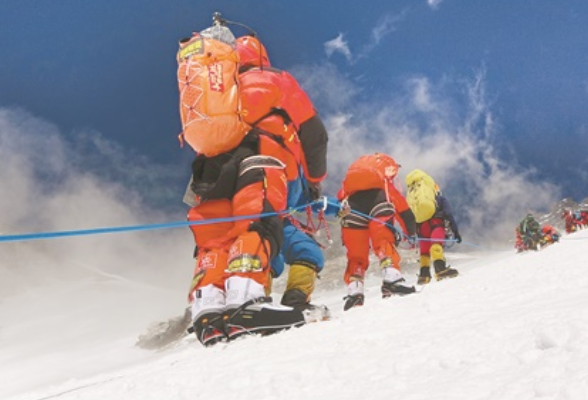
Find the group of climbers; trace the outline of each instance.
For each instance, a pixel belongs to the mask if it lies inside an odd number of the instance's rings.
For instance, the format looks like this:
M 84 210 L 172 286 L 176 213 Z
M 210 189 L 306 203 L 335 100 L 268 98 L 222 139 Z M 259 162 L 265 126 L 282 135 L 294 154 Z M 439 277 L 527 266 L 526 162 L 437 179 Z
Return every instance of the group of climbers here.
M 560 238 L 559 232 L 552 226 L 548 224 L 541 225 L 535 218 L 532 213 L 528 213 L 519 223 L 515 229 L 516 238 L 515 239 L 515 247 L 518 253 L 530 250 L 536 251 L 549 245 L 558 242 Z
M 402 189 L 398 183 L 397 177 L 400 165 L 391 157 L 380 152 L 359 157 L 348 169 L 337 197 L 343 206 L 341 222 L 342 240 L 347 252 L 347 263 L 344 278 L 348 290 L 344 310 L 363 305 L 365 299 L 364 292 L 364 277 L 369 265 L 369 253 L 370 247 L 379 260 L 382 277 L 381 291 L 383 299 L 395 295 L 407 295 L 416 291 L 415 287 L 407 285 L 401 272 L 400 257 L 396 247 L 403 238 L 415 246 L 418 238 L 420 257 L 420 271 L 417 283 L 421 285 L 428 284 L 431 278 L 430 267 L 432 260 L 437 280 L 458 276 L 458 271 L 447 265 L 443 249 L 446 242 L 445 220 L 447 221 L 457 242 L 461 242 L 461 237 L 449 204 L 432 178 L 421 170 L 415 170 L 408 174 L 406 181 L 408 192 L 407 199 L 402 194 Z
M 564 211 L 563 216 L 564 221 L 565 225 L 565 229 L 566 233 L 571 233 L 588 227 L 588 210 L 568 210 Z
M 519 223 L 515 229 L 515 248 L 519 253 L 530 250 L 539 250 L 551 244 L 559 242 L 561 235 L 559 231 L 553 226 L 549 224 L 540 224 L 533 215 L 532 213 L 528 213 Z M 566 209 L 563 213 L 562 217 L 565 228 L 565 232 L 569 234 L 588 227 L 588 211 L 581 209 L 576 210 Z
M 184 200 L 189 206 L 188 218 L 195 242 L 194 256 L 196 264 L 189 294 L 193 331 L 200 342 L 206 346 L 252 333 L 267 334 L 305 324 L 311 318 L 326 318 L 329 310 L 310 303 L 317 275 L 325 265 L 322 249 L 303 228 L 303 224 L 283 211 L 312 203 L 321 197 L 321 183 L 326 175 L 328 134 L 309 97 L 290 74 L 272 66 L 265 48 L 255 36 L 247 35 L 236 38 L 220 15 L 215 14 L 212 26 L 181 41 L 177 57 L 181 116 L 183 131 L 180 138 L 191 146 L 196 153 L 191 178 Z M 407 284 L 400 270 L 400 257 L 396 248 L 399 241 L 406 240 L 415 246 L 418 233 L 421 265 L 419 284 L 429 283 L 431 262 L 437 279 L 457 276 L 457 271 L 447 265 L 443 252 L 445 240 L 445 221 L 448 221 L 457 242 L 462 241 L 448 203 L 434 183 L 432 212 L 423 219 L 415 218 L 417 204 L 409 204 L 397 182 L 399 165 L 389 156 L 377 153 L 362 157 L 350 166 L 338 196 L 336 210 L 340 216 L 343 243 L 347 251 L 347 265 L 344 276 L 348 289 L 344 310 L 364 304 L 363 281 L 369 262 L 369 249 L 373 249 L 380 261 L 383 282 L 381 289 L 383 297 L 414 293 L 416 288 Z M 285 263 L 290 266 L 281 304 L 274 304 L 270 296 L 273 279 L 283 272 Z M 370 179 L 366 179 L 367 171 L 376 171 Z M 417 182 L 406 182 L 409 187 Z

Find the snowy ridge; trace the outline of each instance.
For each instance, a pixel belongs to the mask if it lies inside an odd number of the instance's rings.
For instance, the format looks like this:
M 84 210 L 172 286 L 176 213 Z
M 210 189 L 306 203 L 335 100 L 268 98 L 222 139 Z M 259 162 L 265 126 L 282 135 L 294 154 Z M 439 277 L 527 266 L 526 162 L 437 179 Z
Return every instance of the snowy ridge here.
M 463 275 L 457 279 L 431 283 L 421 294 L 384 300 L 380 298 L 378 276 L 372 273 L 367 281 L 366 306 L 343 313 L 342 308 L 344 292 L 340 287 L 321 292 L 316 297 L 331 308 L 334 319 L 264 338 L 252 337 L 211 348 L 203 348 L 191 337 L 185 338 L 173 348 L 158 353 L 132 348 L 133 338 L 123 336 L 97 347 L 89 346 L 76 350 L 82 343 L 69 343 L 58 358 L 36 354 L 37 371 L 20 370 L 18 375 L 23 384 L 0 391 L 0 397 L 22 400 L 53 399 L 205 399 L 220 398 L 243 399 L 403 399 L 587 399 L 588 395 L 588 278 L 585 269 L 585 256 L 588 245 L 587 230 L 561 238 L 561 242 L 536 253 L 515 254 L 514 250 L 476 255 L 449 253 L 447 258 Z M 88 376 L 67 380 L 59 379 L 39 385 L 44 373 L 69 362 L 76 356 L 78 372 L 85 368 Z M 10 365 L 2 361 L 0 376 L 11 370 Z M 20 328 L 27 329 L 26 318 Z

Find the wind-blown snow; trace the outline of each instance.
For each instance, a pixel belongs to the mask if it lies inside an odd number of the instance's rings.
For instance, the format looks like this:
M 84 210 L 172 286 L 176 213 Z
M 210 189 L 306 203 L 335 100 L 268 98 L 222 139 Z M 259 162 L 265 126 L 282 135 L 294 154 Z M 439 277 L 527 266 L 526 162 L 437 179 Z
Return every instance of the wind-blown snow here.
M 536 253 L 515 254 L 515 249 L 489 253 L 459 253 L 457 245 L 447 258 L 463 275 L 456 279 L 430 283 L 420 294 L 381 300 L 378 277 L 373 270 L 367 281 L 366 306 L 342 312 L 344 288 L 326 280 L 320 281 L 315 301 L 327 304 L 334 314 L 333 320 L 309 325 L 265 338 L 251 337 L 205 349 L 189 336 L 172 348 L 160 351 L 145 351 L 134 346 L 137 336 L 144 333 L 149 309 L 171 294 L 131 282 L 107 279 L 78 281 L 75 288 L 66 285 L 14 295 L 0 303 L 0 398 L 21 400 L 56 399 L 160 400 L 165 399 L 405 399 L 502 399 L 588 399 L 588 276 L 585 269 L 588 230 L 562 237 L 561 242 Z M 330 276 L 342 277 L 343 259 L 329 261 Z M 60 338 L 52 331 L 61 324 L 67 324 L 67 334 Z M 406 269 L 407 280 L 414 282 L 416 271 L 414 264 Z M 58 315 L 52 305 L 66 304 Z M 128 291 L 136 292 L 137 302 Z

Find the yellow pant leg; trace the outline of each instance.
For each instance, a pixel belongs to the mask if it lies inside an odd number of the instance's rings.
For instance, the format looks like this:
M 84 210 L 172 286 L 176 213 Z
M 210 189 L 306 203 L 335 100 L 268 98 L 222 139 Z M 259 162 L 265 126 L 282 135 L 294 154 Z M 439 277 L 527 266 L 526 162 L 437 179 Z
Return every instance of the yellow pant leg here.
M 420 258 L 420 266 L 423 267 L 430 267 L 430 259 L 429 255 L 421 255 Z
M 431 246 L 430 251 L 431 259 L 434 264 L 436 260 L 441 260 L 445 261 L 443 248 L 440 244 L 436 243 Z
M 282 304 L 293 306 L 307 304 L 310 300 L 311 294 L 314 292 L 317 273 L 315 268 L 309 265 L 295 263 L 290 266 L 286 288 L 282 300 Z

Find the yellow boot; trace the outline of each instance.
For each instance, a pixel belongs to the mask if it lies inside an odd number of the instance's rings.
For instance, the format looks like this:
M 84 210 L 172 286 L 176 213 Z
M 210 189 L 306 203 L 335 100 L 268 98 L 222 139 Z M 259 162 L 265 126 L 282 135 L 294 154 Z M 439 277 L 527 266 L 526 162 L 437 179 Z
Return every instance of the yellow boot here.
M 421 255 L 420 258 L 420 270 L 417 282 L 418 285 L 424 285 L 429 283 L 431 279 L 430 266 L 430 259 L 429 255 Z
M 458 271 L 446 265 L 446 261 L 443 253 L 443 249 L 441 245 L 437 244 L 433 244 L 430 251 L 433 264 L 435 271 L 435 276 L 438 281 L 443 279 L 456 277 L 459 273 Z
M 317 273 L 317 267 L 311 264 L 301 263 L 295 263 L 290 266 L 286 289 L 282 297 L 281 304 L 296 308 L 306 309 L 309 304 L 311 295 L 315 288 L 315 284 Z

